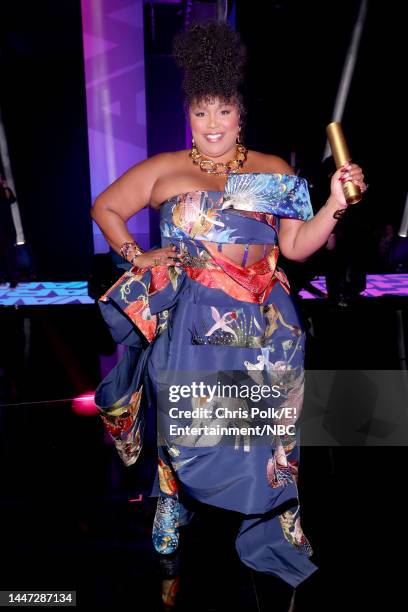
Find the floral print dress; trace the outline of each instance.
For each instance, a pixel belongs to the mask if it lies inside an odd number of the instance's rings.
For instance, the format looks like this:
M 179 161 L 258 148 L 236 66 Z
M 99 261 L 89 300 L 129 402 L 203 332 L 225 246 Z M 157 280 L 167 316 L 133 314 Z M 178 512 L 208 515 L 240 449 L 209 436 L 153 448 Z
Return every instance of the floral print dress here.
M 196 191 L 175 195 L 160 205 L 160 223 L 162 246 L 173 243 L 183 255 L 182 266 L 160 266 L 129 269 L 100 300 L 101 310 L 115 340 L 129 347 L 122 360 L 98 386 L 95 398 L 101 416 L 125 465 L 131 465 L 136 461 L 142 447 L 145 422 L 149 410 L 157 411 L 158 465 L 155 489 L 159 501 L 153 527 L 153 540 L 156 550 L 166 556 L 178 548 L 178 527 L 191 517 L 184 502 L 187 498 L 240 513 L 242 520 L 236 539 L 236 548 L 242 561 L 255 570 L 276 575 L 295 587 L 317 569 L 310 559 L 312 549 L 301 527 L 297 484 L 299 455 L 299 432 L 294 426 L 301 410 L 303 397 L 305 336 L 293 301 L 286 275 L 277 267 L 279 224 L 282 217 L 307 221 L 313 216 L 306 179 L 292 175 L 268 173 L 230 174 L 224 192 Z M 180 390 L 221 375 L 239 392 L 235 397 L 206 392 L 202 394 L 187 393 L 174 404 L 169 399 L 169 388 Z M 269 245 L 269 251 L 262 259 L 247 267 L 237 264 L 221 251 L 224 243 Z M 275 385 L 278 399 L 262 401 L 262 418 L 253 417 L 255 401 L 241 392 L 243 388 L 271 388 Z M 265 435 L 254 434 L 254 424 L 260 427 L 273 425 Z

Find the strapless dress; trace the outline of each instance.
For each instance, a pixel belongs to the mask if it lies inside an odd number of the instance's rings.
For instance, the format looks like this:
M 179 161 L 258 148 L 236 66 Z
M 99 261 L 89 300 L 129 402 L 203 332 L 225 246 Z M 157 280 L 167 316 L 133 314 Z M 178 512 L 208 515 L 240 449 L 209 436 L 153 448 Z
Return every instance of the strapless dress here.
M 158 464 L 154 494 L 159 497 L 152 538 L 157 551 L 165 555 L 173 552 L 178 546 L 178 528 L 192 518 L 186 502 L 190 499 L 239 513 L 242 519 L 235 546 L 242 561 L 255 570 L 276 575 L 295 587 L 317 569 L 310 559 L 313 550 L 301 527 L 298 492 L 299 430 L 296 424 L 303 402 L 305 334 L 284 273 L 277 265 L 280 218 L 308 221 L 313 215 L 306 179 L 293 175 L 269 173 L 230 174 L 224 192 L 198 190 L 172 196 L 160 206 L 160 226 L 162 247 L 172 242 L 183 256 L 181 267 L 130 268 L 98 301 L 114 340 L 128 347 L 124 357 L 98 386 L 95 398 L 102 419 L 125 465 L 131 465 L 138 459 L 143 443 L 146 419 L 155 412 L 158 438 Z M 222 252 L 222 244 L 269 245 L 268 254 L 250 266 L 239 265 Z M 258 398 L 262 387 L 271 395 Z

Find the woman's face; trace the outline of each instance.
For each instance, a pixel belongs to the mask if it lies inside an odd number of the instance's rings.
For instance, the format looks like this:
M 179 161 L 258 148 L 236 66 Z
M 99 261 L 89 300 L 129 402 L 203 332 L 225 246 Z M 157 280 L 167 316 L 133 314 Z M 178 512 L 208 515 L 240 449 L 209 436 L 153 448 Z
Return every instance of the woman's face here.
M 208 101 L 204 100 L 191 103 L 189 110 L 190 122 L 192 133 L 197 147 L 200 152 L 207 157 L 214 158 L 221 162 L 228 161 L 235 153 L 236 140 L 239 133 L 239 117 L 238 108 L 235 103 L 226 103 L 217 98 Z

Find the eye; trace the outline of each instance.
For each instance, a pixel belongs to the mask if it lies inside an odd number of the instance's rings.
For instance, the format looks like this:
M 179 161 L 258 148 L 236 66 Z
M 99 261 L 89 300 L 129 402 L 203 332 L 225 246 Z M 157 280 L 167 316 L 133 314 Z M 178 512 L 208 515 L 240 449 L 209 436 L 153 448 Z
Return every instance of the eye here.
M 204 116 L 204 112 L 203 111 L 199 111 L 194 113 L 196 115 L 194 116 L 200 117 Z
M 225 109 L 221 111 L 221 114 L 225 114 L 227 115 L 231 113 L 231 110 Z

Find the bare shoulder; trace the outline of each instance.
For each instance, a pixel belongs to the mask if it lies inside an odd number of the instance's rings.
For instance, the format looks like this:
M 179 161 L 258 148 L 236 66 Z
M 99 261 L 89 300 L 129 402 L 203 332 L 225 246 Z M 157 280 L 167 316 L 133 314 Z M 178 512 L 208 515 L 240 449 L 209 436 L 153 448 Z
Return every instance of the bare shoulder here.
M 159 175 L 162 172 L 163 168 L 168 168 L 170 164 L 174 163 L 181 158 L 181 154 L 185 152 L 182 151 L 175 151 L 171 152 L 164 152 L 153 155 L 146 158 L 136 163 L 128 169 L 125 173 L 126 174 L 130 173 L 131 174 L 141 170 L 149 172 L 154 174 L 156 170 Z
M 169 168 L 174 168 L 177 164 L 180 156 L 178 151 L 173 152 L 164 152 L 149 157 L 133 165 L 112 184 L 109 189 L 113 186 L 117 186 L 124 190 L 134 191 L 134 189 L 138 189 L 144 196 L 147 202 L 149 200 L 152 189 L 161 176 L 167 172 Z
M 188 151 L 182 150 L 178 150 L 176 151 L 164 152 L 152 156 L 146 159 L 143 163 L 146 169 L 148 168 L 156 177 L 157 180 L 162 176 L 168 173 L 174 174 L 184 167 L 186 163 L 186 158 L 188 159 Z
M 170 164 L 178 152 L 164 152 L 149 157 L 131 167 L 127 172 L 135 172 L 142 169 L 149 172 L 153 174 L 160 174 L 163 168 L 168 166 L 169 162 Z
M 167 152 L 152 156 L 135 164 L 131 167 L 100 194 L 96 199 L 95 204 L 96 208 L 108 208 L 117 213 L 125 220 L 149 204 L 151 200 L 152 192 L 157 181 L 164 172 L 175 165 L 174 160 L 178 152 Z
M 258 172 L 290 174 L 294 175 L 295 173 L 292 167 L 282 158 L 275 155 L 263 153 L 256 151 L 248 151 L 248 164 L 253 172 Z

